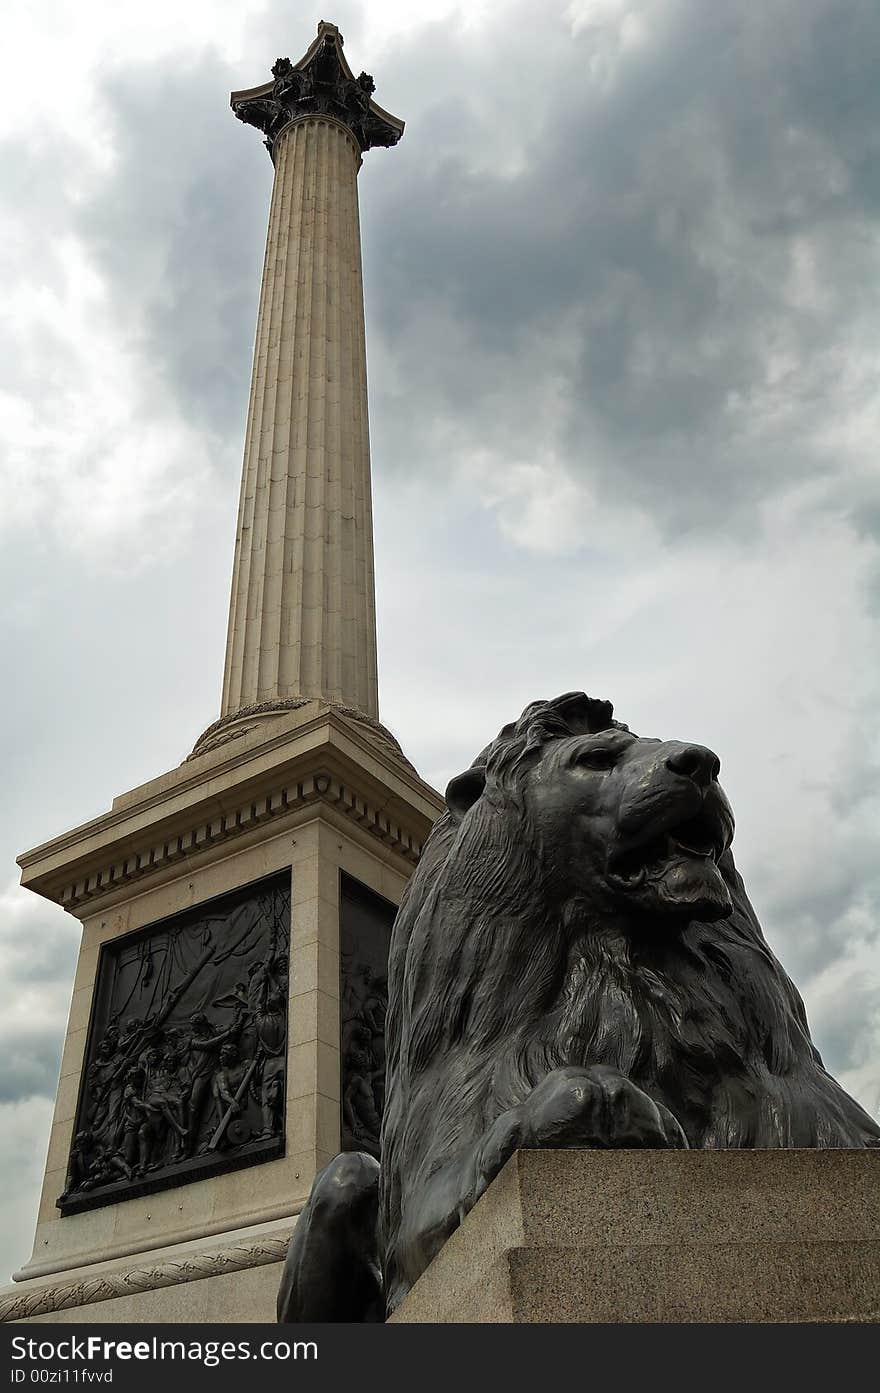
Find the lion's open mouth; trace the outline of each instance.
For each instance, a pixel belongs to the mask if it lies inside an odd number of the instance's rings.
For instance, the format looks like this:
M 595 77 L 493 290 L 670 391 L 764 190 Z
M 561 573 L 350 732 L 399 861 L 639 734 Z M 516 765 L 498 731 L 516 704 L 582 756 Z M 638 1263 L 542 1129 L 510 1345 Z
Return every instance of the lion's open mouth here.
M 698 814 L 663 830 L 659 835 L 622 849 L 612 854 L 608 862 L 608 875 L 628 888 L 634 889 L 644 882 L 653 868 L 663 866 L 671 860 L 683 857 L 700 858 L 717 862 L 726 845 L 725 827 L 715 810 L 704 804 Z

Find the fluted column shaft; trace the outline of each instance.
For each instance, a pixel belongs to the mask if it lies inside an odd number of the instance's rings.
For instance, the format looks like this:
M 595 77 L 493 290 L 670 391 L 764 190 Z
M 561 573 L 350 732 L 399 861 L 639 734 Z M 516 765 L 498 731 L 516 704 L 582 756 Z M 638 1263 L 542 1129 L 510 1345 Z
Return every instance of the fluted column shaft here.
M 378 716 L 374 577 L 363 298 L 357 180 L 361 152 L 351 130 L 331 117 L 311 116 L 291 123 L 274 144 L 275 173 L 257 328 L 234 561 L 221 716 L 257 703 L 295 697 L 316 697 Z

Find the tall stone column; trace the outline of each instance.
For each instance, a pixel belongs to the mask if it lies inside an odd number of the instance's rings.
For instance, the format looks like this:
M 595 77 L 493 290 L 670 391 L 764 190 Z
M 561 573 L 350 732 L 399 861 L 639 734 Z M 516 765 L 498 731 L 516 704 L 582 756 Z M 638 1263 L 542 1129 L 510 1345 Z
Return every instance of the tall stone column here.
M 322 21 L 315 41 L 298 64 L 277 60 L 271 84 L 231 94 L 234 114 L 264 131 L 275 171 L 256 337 L 233 572 L 221 715 L 229 719 L 255 705 L 281 705 L 298 698 L 316 698 L 378 718 L 375 606 L 363 297 L 357 183 L 362 152 L 374 145 L 394 145 L 404 125 L 372 102 L 373 81 L 366 73 L 355 79 L 346 63 L 338 28 Z
M 378 1150 L 382 1050 L 375 1031 L 381 1013 L 391 919 L 442 803 L 376 720 L 375 636 L 363 315 L 356 177 L 363 150 L 397 142 L 403 125 L 372 102 L 372 79 L 350 74 L 335 26 L 324 24 L 300 63 L 279 60 L 264 87 L 232 95 L 235 113 L 263 131 L 276 170 L 259 315 L 236 548 L 222 714 L 179 766 L 119 795 L 104 814 L 21 855 L 22 884 L 78 918 L 82 933 L 32 1253 L 0 1296 L 0 1321 L 271 1321 L 286 1244 L 316 1174 L 340 1149 Z M 162 1076 L 183 1079 L 186 1091 L 142 1132 L 130 1099 Z M 239 1111 L 217 1118 L 211 1101 L 223 1077 L 235 1088 Z

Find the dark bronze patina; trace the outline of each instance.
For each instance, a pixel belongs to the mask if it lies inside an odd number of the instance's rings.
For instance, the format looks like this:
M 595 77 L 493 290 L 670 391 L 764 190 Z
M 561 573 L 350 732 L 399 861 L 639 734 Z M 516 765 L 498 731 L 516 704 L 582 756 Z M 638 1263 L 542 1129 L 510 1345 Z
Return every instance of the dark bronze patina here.
M 104 945 L 99 961 L 90 1029 L 65 1190 L 57 1204 L 66 1215 L 273 1158 L 283 1153 L 290 913 L 290 871 L 286 871 Z
M 378 1159 L 385 1084 L 385 1020 L 387 1008 L 387 968 L 390 937 L 396 911 L 395 906 L 343 874 L 340 889 L 340 916 L 341 1132 L 342 1151 L 363 1151 Z

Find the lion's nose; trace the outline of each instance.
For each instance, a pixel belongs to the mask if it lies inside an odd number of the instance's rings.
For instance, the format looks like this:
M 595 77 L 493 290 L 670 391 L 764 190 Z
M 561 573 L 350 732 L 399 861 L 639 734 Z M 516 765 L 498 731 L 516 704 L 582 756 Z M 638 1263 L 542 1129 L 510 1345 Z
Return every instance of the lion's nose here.
M 669 769 L 682 776 L 689 778 L 702 787 L 708 786 L 713 779 L 717 779 L 721 766 L 719 757 L 708 748 L 698 745 L 682 745 L 677 747 L 667 756 L 666 764 Z

